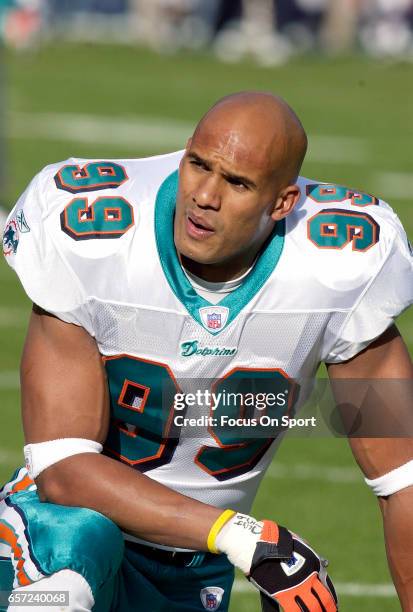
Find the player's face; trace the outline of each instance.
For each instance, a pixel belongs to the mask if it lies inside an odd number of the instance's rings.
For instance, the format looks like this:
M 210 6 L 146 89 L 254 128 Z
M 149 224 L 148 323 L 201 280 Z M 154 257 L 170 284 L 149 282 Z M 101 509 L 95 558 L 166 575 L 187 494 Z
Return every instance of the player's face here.
M 186 258 L 203 266 L 210 266 L 227 270 L 232 268 L 234 273 L 242 273 L 252 262 L 256 254 L 273 229 L 275 221 L 274 208 L 279 189 L 275 175 L 270 153 L 265 146 L 260 147 L 255 134 L 245 135 L 246 130 L 228 129 L 214 130 L 200 130 L 189 143 L 180 167 L 179 187 L 175 220 L 175 244 L 178 252 Z

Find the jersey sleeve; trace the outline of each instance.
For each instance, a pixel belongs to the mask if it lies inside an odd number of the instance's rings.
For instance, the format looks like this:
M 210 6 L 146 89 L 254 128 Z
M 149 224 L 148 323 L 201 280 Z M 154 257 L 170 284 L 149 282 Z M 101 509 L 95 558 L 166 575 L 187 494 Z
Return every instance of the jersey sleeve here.
M 92 333 L 83 289 L 58 246 L 48 223 L 49 213 L 46 201 L 47 179 L 50 173 L 45 169 L 34 178 L 20 198 L 8 217 L 3 237 L 3 249 L 7 262 L 16 272 L 29 298 L 36 304 L 64 321 L 82 326 Z
M 344 318 L 341 312 L 331 318 L 327 335 L 331 339 L 327 344 L 323 360 L 327 363 L 337 363 L 348 360 L 358 354 L 385 331 L 403 311 L 407 309 L 413 302 L 413 262 L 412 251 L 403 229 L 400 224 L 394 233 L 394 237 L 384 261 L 380 262 L 370 281 L 349 313 Z

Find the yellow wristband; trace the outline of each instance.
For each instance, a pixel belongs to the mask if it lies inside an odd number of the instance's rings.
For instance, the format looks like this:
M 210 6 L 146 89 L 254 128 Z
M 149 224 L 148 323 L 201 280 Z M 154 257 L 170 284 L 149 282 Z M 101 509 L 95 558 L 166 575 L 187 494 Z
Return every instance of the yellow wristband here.
M 211 553 L 218 554 L 220 551 L 216 548 L 215 541 L 216 537 L 225 523 L 233 517 L 236 513 L 234 510 L 227 509 L 218 517 L 212 526 L 209 533 L 207 540 L 207 545 L 208 549 Z

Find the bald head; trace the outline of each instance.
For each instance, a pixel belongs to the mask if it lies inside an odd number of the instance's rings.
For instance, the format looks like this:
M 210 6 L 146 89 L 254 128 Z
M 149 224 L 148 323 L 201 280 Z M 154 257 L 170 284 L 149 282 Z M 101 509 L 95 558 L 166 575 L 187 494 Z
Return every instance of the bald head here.
M 300 170 L 307 148 L 307 138 L 303 126 L 295 113 L 283 99 L 270 93 L 256 92 L 242 92 L 222 98 L 206 113 L 199 123 L 194 133 L 193 140 L 217 137 L 217 132 L 228 139 L 228 153 L 232 152 L 235 144 L 247 160 L 248 156 L 272 174 L 279 184 L 287 185 L 295 182 Z
M 296 182 L 307 145 L 306 135 L 300 121 L 290 107 L 280 98 L 268 93 L 246 92 L 229 96 L 217 102 L 201 120 L 188 144 L 180 163 L 174 227 L 174 241 L 183 265 L 195 275 L 212 282 L 234 279 L 251 267 L 258 254 L 272 234 L 276 224 L 283 221 L 293 211 L 302 194 Z

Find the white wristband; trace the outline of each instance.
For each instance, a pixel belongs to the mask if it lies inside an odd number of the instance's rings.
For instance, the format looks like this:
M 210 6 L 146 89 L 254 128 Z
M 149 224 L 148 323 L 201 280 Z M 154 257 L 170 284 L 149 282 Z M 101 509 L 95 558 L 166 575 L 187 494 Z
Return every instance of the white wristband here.
M 369 479 L 365 478 L 365 482 L 369 485 L 377 496 L 383 497 L 388 496 L 396 492 L 413 485 L 413 459 L 397 468 L 375 479 Z
M 23 447 L 26 465 L 30 478 L 35 479 L 39 474 L 52 465 L 66 458 L 77 454 L 88 453 L 101 453 L 103 449 L 102 445 L 96 441 L 79 438 L 63 438 L 27 445 Z
M 239 513 L 236 513 L 222 528 L 216 537 L 215 542 L 217 549 L 227 555 L 230 562 L 247 574 L 249 573 L 256 546 L 262 532 L 263 524 L 250 516 Z

